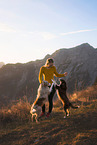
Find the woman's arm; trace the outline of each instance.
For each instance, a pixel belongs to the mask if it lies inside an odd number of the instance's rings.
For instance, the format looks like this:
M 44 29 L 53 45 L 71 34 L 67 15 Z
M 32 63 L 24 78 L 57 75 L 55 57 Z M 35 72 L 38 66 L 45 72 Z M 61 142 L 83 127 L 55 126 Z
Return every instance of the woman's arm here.
M 59 74 L 57 71 L 55 65 L 54 68 L 54 73 L 56 77 L 63 77 L 67 75 L 67 72 L 63 73 L 64 74 Z
M 43 67 L 41 67 L 39 73 L 39 82 L 41 85 L 42 81 L 43 71 Z

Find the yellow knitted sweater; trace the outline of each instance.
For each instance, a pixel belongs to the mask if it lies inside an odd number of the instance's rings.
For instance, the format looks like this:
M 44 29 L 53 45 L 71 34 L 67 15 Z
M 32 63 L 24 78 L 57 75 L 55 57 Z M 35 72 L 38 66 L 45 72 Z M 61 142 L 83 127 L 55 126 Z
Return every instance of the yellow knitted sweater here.
M 52 80 L 50 79 L 54 79 L 54 75 L 57 77 L 64 77 L 64 74 L 58 74 L 57 70 L 56 72 L 56 68 L 57 67 L 53 66 L 49 68 L 45 67 L 47 66 L 43 66 L 40 68 L 39 77 L 39 82 L 42 83 L 42 75 L 44 77 L 44 81 L 45 80 L 52 84 Z

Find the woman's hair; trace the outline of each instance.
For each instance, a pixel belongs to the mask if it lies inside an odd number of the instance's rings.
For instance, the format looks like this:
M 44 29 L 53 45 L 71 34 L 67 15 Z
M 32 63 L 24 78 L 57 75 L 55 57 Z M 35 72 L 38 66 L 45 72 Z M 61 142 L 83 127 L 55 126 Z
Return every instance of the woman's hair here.
M 48 58 L 46 61 L 45 65 L 47 66 L 49 63 L 54 63 L 54 60 L 52 58 Z

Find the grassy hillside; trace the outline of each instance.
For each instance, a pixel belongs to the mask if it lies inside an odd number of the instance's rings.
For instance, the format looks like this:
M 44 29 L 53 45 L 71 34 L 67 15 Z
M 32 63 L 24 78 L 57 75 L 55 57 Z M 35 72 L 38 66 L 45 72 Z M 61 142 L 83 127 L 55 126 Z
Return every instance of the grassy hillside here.
M 56 145 L 96 145 L 97 143 L 97 90 L 97 86 L 93 86 L 95 87 L 86 88 L 88 89 L 78 92 L 73 93 L 75 94 L 69 95 L 70 100 L 74 103 L 81 106 L 80 108 L 76 110 L 70 109 L 70 115 L 68 118 L 64 119 L 64 113 L 62 105 L 60 101 L 58 99 L 55 103 L 54 101 L 54 106 L 53 111 L 50 117 L 47 120 L 44 116 L 40 121 L 37 125 L 34 121 L 32 124 L 30 113 L 29 113 L 31 105 L 29 103 L 26 98 L 19 100 L 16 102 L 11 106 L 7 106 L 6 108 L 2 108 L 0 111 L 0 145 L 46 145 L 51 145 L 49 144 Z M 48 111 L 48 104 L 46 104 L 47 108 Z

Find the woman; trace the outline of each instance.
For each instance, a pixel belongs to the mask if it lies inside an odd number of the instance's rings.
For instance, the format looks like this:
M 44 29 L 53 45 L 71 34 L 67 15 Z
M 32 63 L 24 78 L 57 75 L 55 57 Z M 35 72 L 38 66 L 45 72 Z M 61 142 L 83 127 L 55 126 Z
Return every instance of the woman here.
M 39 77 L 39 82 L 42 83 L 42 76 L 43 78 L 43 79 L 47 81 L 51 84 L 52 84 L 52 80 L 54 80 L 54 75 L 57 77 L 62 77 L 67 76 L 67 72 L 63 73 L 64 74 L 60 74 L 56 71 L 56 67 L 52 64 L 54 64 L 54 60 L 52 58 L 48 58 L 46 61 L 45 65 L 40 68 Z M 53 101 L 52 103 L 53 97 L 54 96 L 56 89 L 55 91 L 54 84 L 51 91 L 51 92 L 48 97 L 49 103 L 49 110 L 46 116 L 46 117 L 50 117 L 49 116 L 52 111 L 53 105 Z M 42 111 L 41 116 L 45 115 L 45 103 L 43 107 L 42 106 Z

